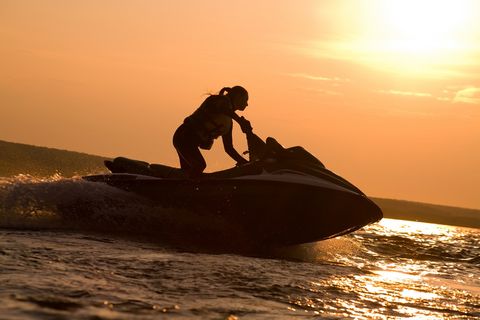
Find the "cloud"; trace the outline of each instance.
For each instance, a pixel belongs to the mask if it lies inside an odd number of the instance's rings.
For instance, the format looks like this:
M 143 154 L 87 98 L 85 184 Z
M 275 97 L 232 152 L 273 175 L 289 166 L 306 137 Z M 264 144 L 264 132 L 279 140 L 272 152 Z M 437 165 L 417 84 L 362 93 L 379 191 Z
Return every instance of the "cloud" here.
M 479 104 L 480 106 L 480 88 L 474 87 L 469 87 L 458 91 L 455 96 L 453 100 L 453 102 L 458 103 Z
M 478 57 L 480 53 L 480 46 L 472 46 L 441 50 L 429 52 L 415 51 L 415 47 L 410 48 L 410 52 L 403 50 L 397 50 L 394 45 L 389 45 L 390 41 L 369 41 L 365 42 L 364 39 L 356 39 L 347 38 L 343 40 L 308 41 L 300 44 L 294 49 L 297 53 L 322 60 L 326 59 L 357 64 L 365 66 L 370 70 L 389 73 L 397 75 L 405 75 L 417 78 L 434 79 L 442 80 L 456 78 L 472 78 L 476 79 L 480 66 L 478 62 Z
M 325 95 L 338 96 L 343 95 L 340 93 L 335 91 L 329 90 L 320 89 L 312 88 L 304 88 L 305 91 L 312 92 Z
M 421 97 L 432 97 L 432 94 L 419 92 L 402 91 L 394 90 L 378 90 L 377 92 L 385 94 L 396 95 L 404 96 Z
M 332 77 L 316 76 L 303 73 L 289 73 L 288 75 L 292 77 L 298 78 L 302 78 L 310 80 L 321 81 L 344 82 L 350 82 L 350 80 L 337 77 Z

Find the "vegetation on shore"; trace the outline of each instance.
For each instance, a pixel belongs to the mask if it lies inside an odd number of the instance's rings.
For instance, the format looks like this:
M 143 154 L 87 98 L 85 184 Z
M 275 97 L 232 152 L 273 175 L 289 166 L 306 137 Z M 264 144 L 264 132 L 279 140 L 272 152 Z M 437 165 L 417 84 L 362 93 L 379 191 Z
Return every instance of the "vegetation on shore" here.
M 382 210 L 386 218 L 416 221 L 449 225 L 469 227 L 476 228 L 480 228 L 480 210 L 425 203 L 402 200 L 375 198 L 371 198 Z
M 48 177 L 57 174 L 65 177 L 69 177 L 107 171 L 103 165 L 103 161 L 108 158 L 82 153 L 62 150 L 51 148 L 41 147 L 24 144 L 8 142 L 0 140 L 0 177 L 10 177 L 22 174 L 28 174 L 37 177 Z

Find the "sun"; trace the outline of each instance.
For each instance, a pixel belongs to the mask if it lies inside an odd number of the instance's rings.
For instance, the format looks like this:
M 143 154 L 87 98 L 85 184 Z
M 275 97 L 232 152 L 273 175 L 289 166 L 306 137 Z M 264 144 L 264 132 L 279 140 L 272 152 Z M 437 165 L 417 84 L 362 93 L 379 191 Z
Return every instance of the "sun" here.
M 390 1 L 386 0 L 379 3 L 378 11 L 380 14 L 376 22 L 378 26 L 382 28 L 384 37 L 383 42 L 393 50 L 400 52 L 423 55 L 424 54 L 431 55 L 437 52 L 451 51 L 459 48 L 467 35 L 471 26 L 473 11 L 475 4 L 473 0 L 406 0 Z
M 439 66 L 465 64 L 478 58 L 477 54 L 480 50 L 480 1 L 476 0 L 371 0 L 367 1 L 352 1 L 338 10 L 343 12 L 337 17 L 335 30 L 340 30 L 342 37 L 338 37 L 336 41 L 318 48 L 318 53 L 323 50 L 333 56 L 363 62 L 377 68 L 388 69 L 397 73 L 432 74 L 440 70 Z

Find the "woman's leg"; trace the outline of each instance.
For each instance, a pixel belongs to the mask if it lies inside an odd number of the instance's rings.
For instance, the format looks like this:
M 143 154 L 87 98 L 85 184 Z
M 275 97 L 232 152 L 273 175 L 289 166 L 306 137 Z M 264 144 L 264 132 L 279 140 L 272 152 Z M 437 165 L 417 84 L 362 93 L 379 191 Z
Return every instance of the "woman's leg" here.
M 191 171 L 191 167 L 188 163 L 187 160 L 186 162 L 177 148 L 177 152 L 179 157 L 179 160 L 181 169 L 185 171 L 185 172 L 189 172 Z
M 198 147 L 194 146 L 183 146 L 183 148 L 177 148 L 177 152 L 178 152 L 182 169 L 186 170 L 190 178 L 198 178 L 206 167 L 206 163 Z
M 173 143 L 178 153 L 181 167 L 187 173 L 190 178 L 195 178 L 199 177 L 206 167 L 206 163 L 196 143 L 194 134 L 183 125 L 177 129 L 174 135 L 173 139 Z

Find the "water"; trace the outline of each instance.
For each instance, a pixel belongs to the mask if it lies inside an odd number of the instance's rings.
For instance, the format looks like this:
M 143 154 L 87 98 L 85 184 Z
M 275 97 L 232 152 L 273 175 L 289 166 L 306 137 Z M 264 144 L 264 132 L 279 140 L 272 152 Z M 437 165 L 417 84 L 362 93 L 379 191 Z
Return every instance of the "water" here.
M 278 249 L 252 256 L 233 252 L 215 252 L 171 244 L 155 236 L 151 226 L 175 214 L 173 210 L 148 207 L 144 200 L 101 184 L 57 177 L 46 180 L 37 180 L 25 176 L 12 179 L 3 179 L 0 184 L 0 319 L 283 319 L 302 318 L 311 319 L 480 319 L 480 230 L 387 219 L 349 235 L 330 240 L 299 246 Z

